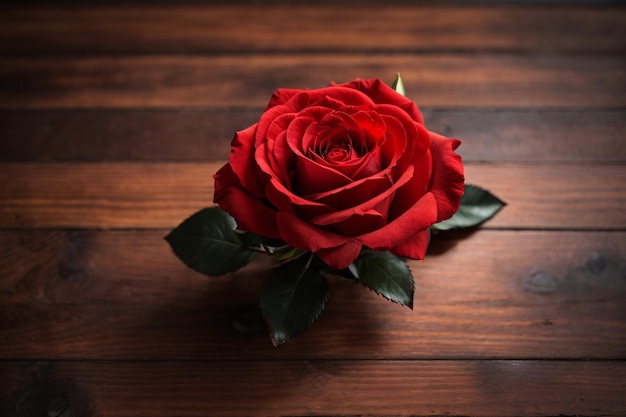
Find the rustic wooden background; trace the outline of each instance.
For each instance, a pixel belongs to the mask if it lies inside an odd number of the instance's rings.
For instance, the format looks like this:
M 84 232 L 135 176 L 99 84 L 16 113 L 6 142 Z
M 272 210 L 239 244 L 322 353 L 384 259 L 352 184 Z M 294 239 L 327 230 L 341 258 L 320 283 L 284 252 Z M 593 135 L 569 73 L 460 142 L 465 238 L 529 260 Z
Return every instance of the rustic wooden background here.
M 0 13 L 0 416 L 406 416 L 455 415 L 470 416 L 626 416 L 626 9 L 607 1 L 591 7 L 587 2 L 507 2 L 385 3 L 352 1 L 295 5 L 184 3 L 149 5 L 3 7 Z M 332 81 L 377 77 L 390 82 L 401 71 L 409 95 L 424 111 L 429 129 L 461 139 L 468 181 L 485 186 L 509 204 L 495 219 L 474 232 L 435 237 L 425 261 L 409 263 L 417 280 L 414 312 L 388 302 L 362 287 L 333 281 L 327 311 L 304 335 L 275 349 L 255 321 L 258 291 L 266 259 L 230 277 L 209 279 L 183 267 L 161 238 L 182 219 L 212 202 L 212 173 L 226 160 L 232 134 L 254 122 L 277 87 L 318 88 Z

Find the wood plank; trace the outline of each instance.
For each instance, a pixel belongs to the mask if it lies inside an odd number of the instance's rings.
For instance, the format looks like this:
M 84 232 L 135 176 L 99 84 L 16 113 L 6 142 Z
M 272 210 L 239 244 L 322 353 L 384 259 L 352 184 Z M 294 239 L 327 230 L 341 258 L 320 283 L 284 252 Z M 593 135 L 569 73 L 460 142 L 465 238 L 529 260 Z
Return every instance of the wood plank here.
M 444 7 L 409 4 L 386 6 L 370 4 L 358 6 L 334 3 L 323 7 L 300 4 L 267 5 L 249 4 L 244 7 L 220 4 L 211 6 L 181 5 L 174 7 L 138 7 L 134 6 L 53 8 L 49 7 L 5 9 L 0 17 L 0 52 L 16 54 L 83 53 L 187 53 L 297 51 L 322 52 L 357 51 L 439 51 L 444 50 L 467 51 L 497 50 L 527 52 L 561 52 L 622 53 L 626 51 L 623 39 L 626 35 L 626 10 L 615 7 L 592 8 L 576 7 Z
M 213 188 L 212 175 L 223 163 L 117 163 L 0 163 L 0 227 L 9 228 L 54 227 L 81 228 L 172 228 L 194 212 L 212 204 Z M 626 199 L 626 169 L 621 165 L 572 165 L 466 164 L 466 181 L 489 189 L 508 203 L 507 207 L 485 226 L 491 228 L 614 229 L 623 230 L 626 226 L 626 213 L 623 209 Z
M 457 110 L 425 109 L 424 114 L 426 125 L 430 130 L 461 139 L 463 143 L 458 151 L 463 157 L 464 161 L 503 161 L 518 162 L 523 161 L 546 162 L 621 162 L 625 160 L 626 150 L 623 133 L 626 128 L 626 112 L 618 111 L 600 111 L 588 110 L 584 111 L 518 110 L 497 110 L 479 109 Z
M 401 72 L 410 97 L 423 107 L 464 107 L 621 108 L 626 106 L 626 75 L 623 70 L 624 56 L 576 56 L 530 55 L 526 56 L 481 54 L 475 55 L 444 54 L 412 55 L 367 54 L 273 55 L 256 55 L 214 56 L 95 56 L 0 59 L 0 109 L 39 108 L 119 108 L 199 106 L 259 108 L 266 105 L 272 93 L 279 87 L 306 88 L 320 88 L 332 81 L 343 82 L 358 78 L 377 77 L 391 81 L 395 72 Z
M 0 110 L 0 161 L 40 161 L 214 161 L 227 159 L 233 134 L 257 121 L 263 109 L 237 110 L 230 111 L 210 108 L 195 109 L 105 110 Z M 427 127 L 431 130 L 462 139 L 463 143 L 459 151 L 465 161 L 626 162 L 626 149 L 623 133 L 626 129 L 626 110 L 597 110 L 573 111 L 546 110 L 436 109 L 424 108 L 423 111 Z
M 0 111 L 0 160 L 8 161 L 205 161 L 227 160 L 230 150 L 230 143 L 235 132 L 256 123 L 262 112 L 261 108 L 254 110 L 231 110 L 203 108 L 199 109 L 103 110 L 54 110 Z M 609 130 L 616 124 L 609 122 Z
M 176 258 L 162 238 L 166 231 L 5 231 L 0 233 L 0 335 L 0 359 L 91 359 L 156 360 L 172 358 L 203 360 L 248 358 L 253 359 L 318 358 L 404 359 L 487 358 L 626 359 L 626 232 L 542 232 L 482 231 L 472 234 L 435 237 L 424 261 L 409 261 L 416 283 L 414 312 L 383 299 L 361 286 L 330 278 L 331 298 L 324 314 L 304 334 L 275 350 L 271 345 L 258 316 L 258 294 L 262 279 L 273 264 L 267 257 L 259 257 L 252 265 L 230 276 L 210 279 L 187 268 Z
M 293 416 L 297 415 L 320 416 L 388 415 L 401 416 L 462 415 L 469 416 L 571 415 L 586 416 L 623 415 L 626 411 L 624 400 L 626 362 L 465 361 L 317 361 L 267 362 L 231 361 L 202 363 L 172 362 L 142 363 L 108 362 L 80 362 L 4 363 L 0 387 L 8 394 L 4 411 L 11 415 L 18 411 L 27 410 L 33 415 L 43 415 L 58 403 L 65 405 L 69 415 L 116 417 L 144 415 L 155 416 Z

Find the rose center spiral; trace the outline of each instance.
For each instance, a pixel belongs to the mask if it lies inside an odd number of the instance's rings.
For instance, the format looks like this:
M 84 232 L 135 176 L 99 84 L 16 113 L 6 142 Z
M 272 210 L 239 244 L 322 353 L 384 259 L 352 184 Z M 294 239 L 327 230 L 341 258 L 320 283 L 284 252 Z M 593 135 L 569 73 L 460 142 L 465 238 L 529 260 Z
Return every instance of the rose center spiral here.
M 330 162 L 337 162 L 349 160 L 359 156 L 359 155 L 355 153 L 352 142 L 348 136 L 343 138 L 334 140 L 325 144 L 317 150 L 317 154 L 322 158 Z

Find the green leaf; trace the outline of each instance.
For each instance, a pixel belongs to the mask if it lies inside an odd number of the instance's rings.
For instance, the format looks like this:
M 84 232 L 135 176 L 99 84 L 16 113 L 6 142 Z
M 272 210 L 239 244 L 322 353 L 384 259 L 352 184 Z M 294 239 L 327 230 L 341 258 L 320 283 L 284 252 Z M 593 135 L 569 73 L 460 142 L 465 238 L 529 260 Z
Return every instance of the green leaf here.
M 244 248 L 235 234 L 236 222 L 232 217 L 218 207 L 204 209 L 194 214 L 169 233 L 165 238 L 176 255 L 189 267 L 199 272 L 212 276 L 217 276 L 232 272 L 248 264 L 255 255 L 255 251 Z
M 488 191 L 477 186 L 465 184 L 465 188 L 464 193 L 461 199 L 459 210 L 449 219 L 431 226 L 431 230 L 440 231 L 453 229 L 473 227 L 480 224 L 493 217 L 505 204 L 500 200 Z
M 235 235 L 242 244 L 243 246 L 250 247 L 261 247 L 259 246 L 277 247 L 286 245 L 286 243 L 279 239 L 273 239 L 264 237 L 251 232 L 243 231 L 238 229 L 234 231 Z
M 269 328 L 271 340 L 275 347 L 286 342 L 306 329 L 321 313 L 329 297 L 328 285 L 323 275 L 317 270 L 311 268 L 311 261 L 314 255 L 310 254 L 283 264 L 274 269 L 262 285 L 260 299 L 260 306 Z
M 358 275 L 362 283 L 383 297 L 412 309 L 413 305 L 414 285 L 413 277 L 406 263 L 400 258 L 388 252 L 380 252 L 369 249 L 365 249 L 361 253 L 359 257 L 354 263 L 358 271 Z
M 397 92 L 403 96 L 406 96 L 403 82 L 399 73 L 396 73 L 396 77 L 393 84 L 392 83 L 392 88 Z

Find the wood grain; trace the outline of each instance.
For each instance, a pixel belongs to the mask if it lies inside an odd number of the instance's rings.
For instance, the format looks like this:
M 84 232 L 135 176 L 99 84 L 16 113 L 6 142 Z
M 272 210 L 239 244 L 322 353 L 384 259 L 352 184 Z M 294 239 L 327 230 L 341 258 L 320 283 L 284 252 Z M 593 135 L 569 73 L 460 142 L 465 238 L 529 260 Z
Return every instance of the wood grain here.
M 5 231 L 0 233 L 0 328 L 0 359 L 120 359 L 129 360 L 198 359 L 310 359 L 314 358 L 407 359 L 503 358 L 600 359 L 624 359 L 626 355 L 626 232 L 526 232 L 482 230 L 469 235 L 446 235 L 435 238 L 424 261 L 410 261 L 416 284 L 414 312 L 383 299 L 359 285 L 331 278 L 331 298 L 323 315 L 304 334 L 278 349 L 272 347 L 260 321 L 257 308 L 259 288 L 272 263 L 265 256 L 230 277 L 209 278 L 189 270 L 176 258 L 162 238 L 166 231 Z
M 615 2 L 553 2 L 485 1 L 466 3 L 339 1 L 303 4 L 238 0 L 167 4 L 36 5 L 2 8 L 0 23 L 0 415 L 13 417 L 257 416 L 626 416 L 626 147 L 622 146 L 626 122 L 626 9 Z M 497 217 L 476 231 L 441 233 L 433 238 L 425 260 L 408 262 L 416 281 L 414 311 L 389 302 L 361 286 L 331 278 L 331 297 L 323 315 L 303 334 L 277 349 L 270 344 L 257 308 L 259 289 L 273 261 L 260 255 L 249 267 L 228 276 L 208 278 L 186 268 L 173 254 L 162 237 L 189 214 L 212 203 L 212 175 L 226 159 L 232 134 L 254 122 L 278 87 L 317 88 L 334 81 L 377 77 L 389 82 L 400 71 L 410 97 L 423 109 L 430 129 L 461 140 L 468 182 L 482 185 L 509 203 Z
M 17 9 L 4 10 L 0 18 L 0 51 L 13 54 L 112 53 L 190 53 L 296 51 L 319 52 L 360 51 L 481 51 L 622 53 L 626 51 L 622 40 L 626 35 L 626 10 L 616 7 L 589 8 L 579 7 L 470 7 L 455 8 L 409 4 L 386 6 L 372 4 L 344 5 L 335 3 L 322 7 L 307 4 L 231 6 L 227 5 L 162 7 L 96 7 Z
M 56 227 L 83 228 L 172 228 L 197 210 L 212 204 L 213 188 L 212 175 L 223 163 L 118 163 L 0 163 L 0 227 L 11 228 Z M 620 165 L 516 165 L 466 164 L 466 181 L 486 187 L 509 205 L 485 227 L 510 228 L 596 229 L 601 228 L 623 230 L 626 226 L 626 213 L 623 209 L 626 198 L 626 170 Z
M 170 109 L 130 110 L 119 109 L 97 110 L 0 110 L 0 161 L 51 161 L 187 161 L 204 162 L 228 159 L 230 142 L 235 132 L 256 123 L 263 109 L 235 110 L 201 108 L 197 109 Z M 422 108 L 426 123 L 430 130 L 461 139 L 463 144 L 458 151 L 465 161 L 519 161 L 564 162 L 626 162 L 626 148 L 623 144 L 623 133 L 626 129 L 626 111 L 594 110 L 570 111 L 548 110 L 436 109 Z
M 314 361 L 268 362 L 231 361 L 227 362 L 182 363 L 170 362 L 144 363 L 109 362 L 31 363 L 9 363 L 0 374 L 0 387 L 6 391 L 5 410 L 10 413 L 26 410 L 32 415 L 41 415 L 62 401 L 70 415 L 113 417 L 145 415 L 154 416 L 218 416 L 373 415 L 409 415 L 413 416 L 464 415 L 471 409 L 472 415 L 501 417 L 527 415 L 623 415 L 626 411 L 623 399 L 625 362 L 468 361 Z
M 574 56 L 489 54 L 468 55 L 458 54 L 399 55 L 377 54 L 308 55 L 296 54 L 280 55 L 248 54 L 210 56 L 198 55 L 176 56 L 169 55 L 129 56 L 78 56 L 39 58 L 0 58 L 0 109 L 146 107 L 152 108 L 208 106 L 224 108 L 237 107 L 264 107 L 274 91 L 280 87 L 301 88 L 317 88 L 325 86 L 331 81 L 344 82 L 358 78 L 379 78 L 391 81 L 396 72 L 402 73 L 408 96 L 424 107 L 502 107 L 581 108 L 621 108 L 626 106 L 626 76 L 623 70 L 624 57 L 605 55 L 596 56 L 578 55 Z

